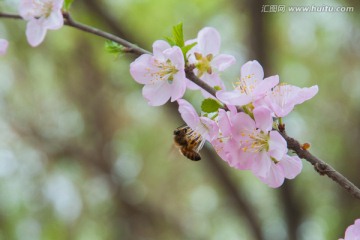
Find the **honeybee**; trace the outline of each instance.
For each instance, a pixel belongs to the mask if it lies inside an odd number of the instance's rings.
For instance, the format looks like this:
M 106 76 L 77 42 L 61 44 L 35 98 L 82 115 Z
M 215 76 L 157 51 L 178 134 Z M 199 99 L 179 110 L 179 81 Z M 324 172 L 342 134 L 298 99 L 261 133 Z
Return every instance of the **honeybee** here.
M 197 133 L 188 126 L 183 126 L 174 130 L 174 141 L 176 145 L 179 149 L 180 153 L 189 159 L 194 161 L 198 161 L 201 160 L 201 155 L 200 157 L 199 151 L 204 144 L 205 141 L 201 135 Z

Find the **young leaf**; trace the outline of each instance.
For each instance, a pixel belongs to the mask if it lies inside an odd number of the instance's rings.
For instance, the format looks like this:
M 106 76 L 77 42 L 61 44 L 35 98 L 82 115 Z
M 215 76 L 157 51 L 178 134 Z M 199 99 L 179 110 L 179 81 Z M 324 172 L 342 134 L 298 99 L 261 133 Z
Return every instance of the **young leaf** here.
M 173 37 L 177 46 L 181 47 L 180 48 L 184 46 L 184 42 L 183 29 L 183 25 L 184 24 L 180 23 L 179 24 L 174 26 L 173 29 L 172 34 L 173 32 Z
M 197 42 L 194 42 L 194 43 L 184 46 L 180 49 L 182 50 L 184 56 L 186 56 L 187 52 L 197 44 Z
M 175 46 L 176 44 L 173 39 L 174 38 L 169 37 L 165 37 L 165 39 L 171 46 Z
M 64 3 L 64 9 L 67 13 L 68 12 L 70 8 L 72 3 L 73 3 L 74 0 L 65 0 Z
M 203 112 L 210 113 L 217 112 L 219 108 L 223 107 L 222 106 L 217 100 L 210 98 L 206 98 L 208 99 L 204 99 L 201 105 L 201 109 Z
M 178 23 L 180 24 L 174 26 L 172 30 L 172 36 L 170 37 L 165 37 L 166 41 L 172 46 L 179 46 L 180 48 L 184 47 L 184 40 L 183 31 L 183 27 L 182 23 Z
M 110 40 L 107 40 L 105 43 L 105 50 L 110 53 L 117 54 L 123 53 L 124 51 L 124 47 L 121 45 L 117 43 Z

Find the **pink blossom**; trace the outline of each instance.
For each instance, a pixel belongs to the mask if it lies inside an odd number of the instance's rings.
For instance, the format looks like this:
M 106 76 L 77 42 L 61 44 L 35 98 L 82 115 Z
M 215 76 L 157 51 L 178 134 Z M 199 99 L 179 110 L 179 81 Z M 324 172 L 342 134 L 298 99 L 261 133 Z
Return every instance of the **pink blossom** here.
M 344 239 L 338 239 L 341 240 L 360 240 L 360 219 L 356 219 L 354 224 L 349 226 L 346 230 Z
M 297 157 L 291 157 L 287 155 L 287 146 L 286 142 L 278 132 L 272 130 L 272 125 L 273 121 L 271 115 L 271 111 L 264 107 L 255 108 L 253 113 L 255 120 L 248 115 L 242 112 L 238 113 L 230 112 L 220 109 L 219 111 L 218 124 L 219 132 L 217 136 L 213 137 L 211 142 L 217 152 L 230 166 L 243 170 L 250 170 L 262 181 L 271 187 L 278 187 L 283 183 L 285 178 L 292 179 L 300 173 L 302 168 L 301 160 Z
M 246 159 L 242 159 L 243 153 L 239 145 L 239 140 L 237 135 L 236 128 L 238 122 L 241 115 L 233 111 L 227 112 L 223 109 L 219 109 L 218 120 L 218 132 L 213 132 L 211 143 L 216 151 L 220 157 L 224 160 L 232 167 L 243 170 L 247 170 L 251 169 L 251 162 Z
M 188 45 L 192 43 L 197 42 L 197 43 L 188 53 L 188 61 L 196 67 L 194 71 L 197 76 L 208 84 L 213 87 L 218 86 L 224 89 L 224 85 L 222 81 L 219 76 L 219 72 L 223 71 L 235 63 L 236 59 L 232 56 L 227 54 L 219 54 L 221 42 L 221 38 L 219 32 L 214 28 L 210 27 L 206 27 L 200 30 L 196 39 L 189 40 L 185 43 Z M 193 90 L 200 89 L 199 87 L 190 81 L 188 83 L 188 87 Z M 210 97 L 204 92 L 202 93 L 206 95 L 205 97 Z
M 269 155 L 276 158 L 281 158 L 286 152 L 286 143 L 278 133 L 274 131 L 268 132 L 271 130 L 272 120 L 270 111 L 265 108 L 258 108 L 254 113 L 255 121 L 248 115 L 244 113 L 230 113 L 223 110 L 219 110 L 219 118 L 218 122 L 220 133 L 217 141 L 219 142 L 214 141 L 215 149 L 220 150 L 220 155 L 227 156 L 224 160 L 228 161 L 230 166 L 240 169 L 252 169 L 255 164 L 254 171 L 257 172 L 259 171 L 261 176 L 265 176 L 268 169 L 270 165 L 270 161 L 261 162 L 261 158 Z
M 295 105 L 303 103 L 305 101 L 310 99 L 316 95 L 318 91 L 318 86 L 316 85 L 309 88 L 301 88 L 294 86 L 286 84 L 280 84 L 275 87 L 272 91 L 267 94 L 265 98 L 259 101 L 254 104 L 255 106 L 262 105 L 266 106 L 273 111 L 276 117 L 283 117 L 289 114 L 293 109 Z
M 142 92 L 144 98 L 148 100 L 149 105 L 154 106 L 164 105 L 170 98 L 174 101 L 181 98 L 184 94 L 186 89 L 186 80 L 184 68 L 185 67 L 184 58 L 181 50 L 178 46 L 171 47 L 167 42 L 160 40 L 153 43 L 153 55 L 148 54 L 144 54 L 131 63 L 130 68 L 130 72 L 135 81 L 144 85 Z
M 250 61 L 244 64 L 241 69 L 241 76 L 240 81 L 235 83 L 235 90 L 231 91 L 218 91 L 216 95 L 219 100 L 226 104 L 236 105 L 241 106 L 246 105 L 263 97 L 276 85 L 279 83 L 279 76 L 273 76 L 263 79 L 264 75 L 263 69 L 259 63 L 255 59 L 254 61 Z
M 190 103 L 182 99 L 178 100 L 179 107 L 179 111 L 181 115 L 187 126 L 181 127 L 180 126 L 179 131 L 186 130 L 182 133 L 185 133 L 185 137 L 187 140 L 195 149 L 192 149 L 196 152 L 199 152 L 205 144 L 206 140 L 210 141 L 213 134 L 212 132 L 217 130 L 215 122 L 210 119 L 206 117 L 199 117 L 196 111 Z M 187 157 L 193 160 L 200 160 L 200 158 L 190 158 L 188 155 Z M 178 135 L 178 131 L 174 131 L 174 135 Z M 183 155 L 184 153 L 182 150 L 181 152 Z
M 24 20 L 28 21 L 26 31 L 27 40 L 31 46 L 36 47 L 44 40 L 47 30 L 54 30 L 58 29 L 62 27 L 64 22 L 61 10 L 64 0 L 21 0 L 19 8 L 19 12 Z
M 8 47 L 8 41 L 4 39 L 0 39 L 0 55 L 5 55 Z
M 182 117 L 182 118 L 189 127 L 193 130 L 195 135 L 198 135 L 202 137 L 204 141 L 202 142 L 201 147 L 202 147 L 205 141 L 206 140 L 211 141 L 211 136 L 213 136 L 215 131 L 217 131 L 217 129 L 216 125 L 214 121 L 206 117 L 199 117 L 199 116 L 194 108 L 190 103 L 183 99 L 182 99 L 177 100 L 177 101 L 179 105 L 179 111 Z

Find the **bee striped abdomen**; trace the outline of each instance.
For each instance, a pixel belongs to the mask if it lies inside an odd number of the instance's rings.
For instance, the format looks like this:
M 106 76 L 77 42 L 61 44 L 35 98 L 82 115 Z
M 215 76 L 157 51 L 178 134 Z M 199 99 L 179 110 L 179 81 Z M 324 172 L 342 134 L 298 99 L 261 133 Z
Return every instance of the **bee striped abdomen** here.
M 198 161 L 201 160 L 201 157 L 199 153 L 195 151 L 191 150 L 187 148 L 181 148 L 179 149 L 182 154 L 189 159 L 194 161 Z

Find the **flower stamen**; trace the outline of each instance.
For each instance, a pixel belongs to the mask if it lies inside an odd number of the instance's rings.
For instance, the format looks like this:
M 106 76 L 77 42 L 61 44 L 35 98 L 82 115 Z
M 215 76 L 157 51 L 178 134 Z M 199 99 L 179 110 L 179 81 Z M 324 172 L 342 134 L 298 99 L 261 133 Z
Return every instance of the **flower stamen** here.
M 154 72 L 152 72 L 150 68 L 147 68 L 147 70 L 152 78 L 151 82 L 156 83 L 154 82 L 161 81 L 167 81 L 170 83 L 172 83 L 174 79 L 174 74 L 176 74 L 179 70 L 172 64 L 170 60 L 168 60 L 164 62 L 158 61 L 156 58 L 155 62 L 155 66 L 156 66 L 158 71 Z

